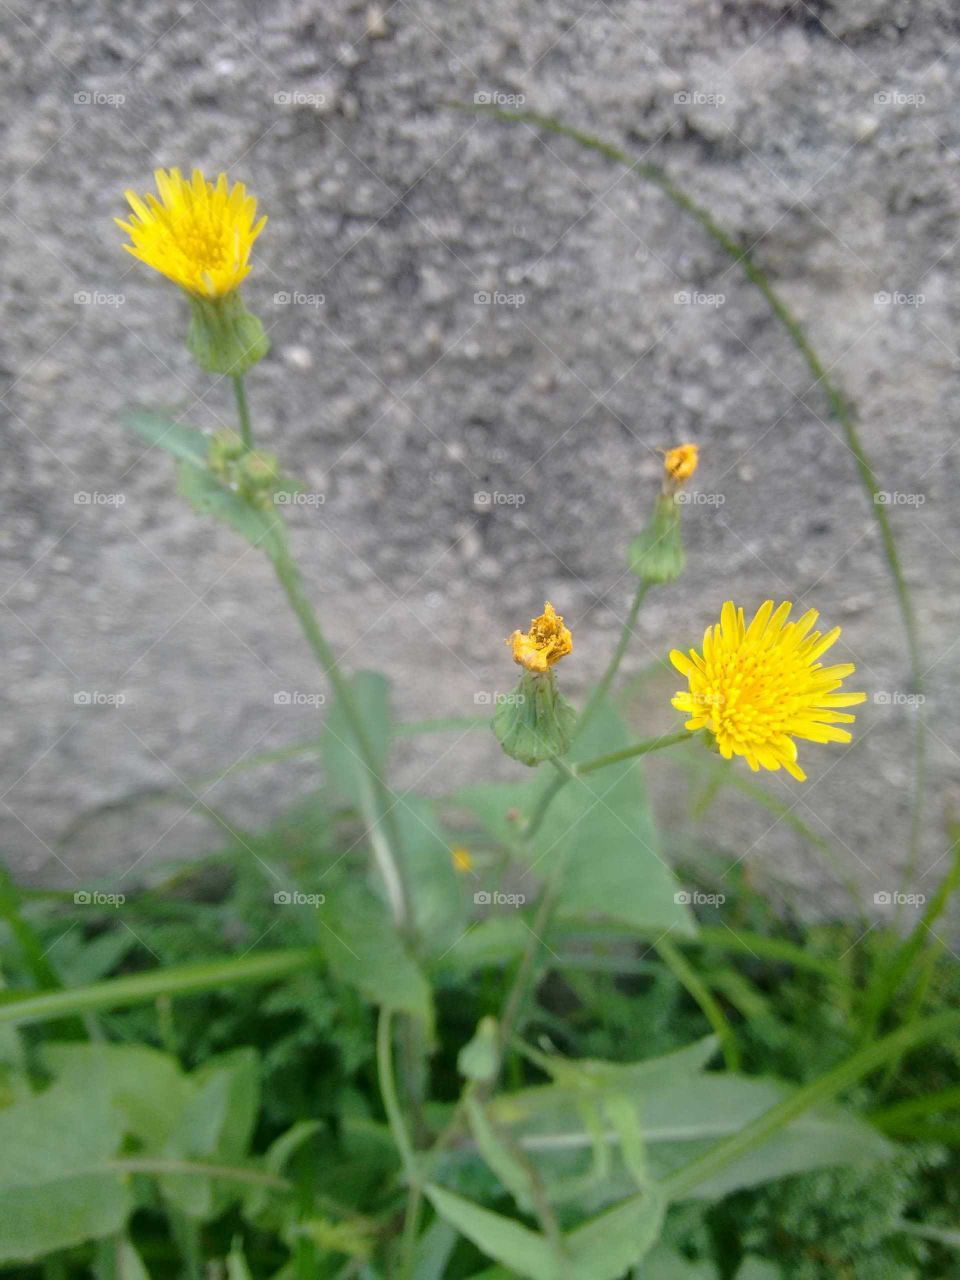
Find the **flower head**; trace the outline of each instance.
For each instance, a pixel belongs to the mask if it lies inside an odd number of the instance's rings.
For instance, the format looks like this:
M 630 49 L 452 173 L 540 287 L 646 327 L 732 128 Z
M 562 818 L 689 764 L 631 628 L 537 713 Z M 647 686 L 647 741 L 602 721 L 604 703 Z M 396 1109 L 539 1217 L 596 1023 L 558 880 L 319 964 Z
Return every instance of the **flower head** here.
M 852 663 L 824 666 L 818 660 L 840 635 L 839 626 L 824 634 L 811 630 L 819 614 L 811 609 L 796 621 L 787 621 L 793 605 L 786 601 L 774 610 L 773 601 L 764 602 L 748 626 L 743 611 L 730 602 L 723 604 L 720 623 L 705 630 L 702 656 L 692 649 L 687 656 L 674 649 L 670 655 L 672 663 L 688 680 L 689 687 L 672 698 L 673 705 L 690 716 L 684 727 L 692 731 L 706 728 L 714 737 L 721 754 L 728 759 L 734 754 L 744 756 L 753 770 L 785 768 L 798 781 L 807 777 L 798 765 L 795 738 L 823 743 L 852 741 L 849 731 L 834 726 L 855 721 L 855 717 L 838 709 L 865 702 L 865 693 L 835 693 L 855 668 Z
M 557 614 L 551 603 L 546 601 L 543 614 L 532 621 L 528 632 L 515 631 L 507 641 L 512 647 L 514 661 L 536 674 L 543 674 L 560 659 L 572 651 L 572 637 L 561 616 Z
M 697 468 L 699 449 L 697 445 L 692 443 L 687 443 L 664 451 L 664 462 L 665 482 L 677 486 L 681 485 L 691 478 Z
M 133 212 L 129 222 L 115 220 L 134 242 L 122 247 L 198 298 L 219 299 L 234 292 L 250 271 L 249 258 L 253 243 L 267 221 L 265 216 L 256 221 L 256 201 L 239 182 L 229 188 L 226 174 L 220 173 L 215 186 L 197 168 L 188 182 L 175 167 L 168 172 L 159 168 L 154 175 L 160 199 L 149 193 L 143 200 L 131 190 L 125 193 Z

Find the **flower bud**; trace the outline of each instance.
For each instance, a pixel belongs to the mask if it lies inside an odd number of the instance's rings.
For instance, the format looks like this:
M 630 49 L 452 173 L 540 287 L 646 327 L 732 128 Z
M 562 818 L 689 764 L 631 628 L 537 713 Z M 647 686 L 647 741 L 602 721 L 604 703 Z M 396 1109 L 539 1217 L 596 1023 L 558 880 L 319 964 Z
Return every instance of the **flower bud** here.
M 535 766 L 555 756 L 563 756 L 570 747 L 577 716 L 575 710 L 557 689 L 554 671 L 548 669 L 541 674 L 525 669 L 515 692 L 502 700 L 493 718 L 492 727 L 505 753 L 529 766 Z
M 680 509 L 673 494 L 661 493 L 657 498 L 653 516 L 645 529 L 633 539 L 628 549 L 628 561 L 631 571 L 643 580 L 652 584 L 665 584 L 673 581 L 682 573 L 685 563 L 685 557 L 680 530 Z
M 245 308 L 237 291 L 218 298 L 203 298 L 190 295 L 191 319 L 187 337 L 187 346 L 197 363 L 204 371 L 215 374 L 237 376 L 245 373 L 268 353 L 269 343 L 260 320 Z

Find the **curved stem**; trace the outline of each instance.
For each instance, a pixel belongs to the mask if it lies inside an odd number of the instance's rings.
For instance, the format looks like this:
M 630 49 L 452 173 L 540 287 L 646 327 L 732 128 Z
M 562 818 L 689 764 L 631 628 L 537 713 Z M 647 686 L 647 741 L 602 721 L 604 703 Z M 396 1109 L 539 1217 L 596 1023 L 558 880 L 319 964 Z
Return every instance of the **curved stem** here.
M 248 450 L 252 448 L 252 428 L 244 378 L 243 375 L 233 375 L 232 379 L 241 434 L 245 446 Z
M 641 605 L 650 586 L 649 582 L 641 581 L 638 586 L 626 620 L 623 626 L 619 640 L 605 672 L 593 690 L 577 722 L 574 732 L 574 738 L 586 727 L 605 697 L 616 676 L 631 639 Z

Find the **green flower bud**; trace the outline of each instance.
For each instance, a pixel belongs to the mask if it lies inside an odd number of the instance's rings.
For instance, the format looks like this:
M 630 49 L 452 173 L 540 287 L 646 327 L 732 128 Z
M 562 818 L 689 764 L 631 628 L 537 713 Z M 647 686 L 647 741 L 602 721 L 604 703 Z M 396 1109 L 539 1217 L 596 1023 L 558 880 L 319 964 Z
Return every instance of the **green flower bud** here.
M 534 766 L 555 756 L 562 756 L 569 749 L 576 720 L 576 711 L 557 689 L 554 672 L 549 669 L 541 674 L 524 670 L 515 692 L 502 700 L 492 720 L 493 730 L 506 754 L 530 766 Z
M 632 541 L 628 549 L 628 561 L 631 571 L 640 578 L 652 584 L 664 584 L 674 581 L 682 573 L 685 563 L 685 554 L 680 533 L 680 509 L 672 492 L 664 492 L 658 496 L 652 517 L 646 528 Z
M 274 490 L 281 477 L 276 456 L 262 450 L 253 450 L 244 454 L 237 465 L 236 474 L 238 492 L 255 505 L 266 508 L 272 505 Z
M 208 373 L 236 376 L 243 374 L 267 354 L 269 343 L 260 320 L 244 308 L 238 290 L 221 297 L 209 299 L 190 294 L 191 320 L 187 338 L 187 346 L 199 366 Z
M 231 428 L 226 428 L 214 434 L 210 441 L 208 452 L 208 467 L 215 474 L 224 479 L 232 479 L 233 465 L 246 453 L 246 447 L 240 434 Z
M 466 1079 L 480 1083 L 487 1083 L 495 1079 L 499 1061 L 497 1020 L 487 1015 L 479 1021 L 473 1037 L 459 1052 L 457 1061 L 460 1074 Z

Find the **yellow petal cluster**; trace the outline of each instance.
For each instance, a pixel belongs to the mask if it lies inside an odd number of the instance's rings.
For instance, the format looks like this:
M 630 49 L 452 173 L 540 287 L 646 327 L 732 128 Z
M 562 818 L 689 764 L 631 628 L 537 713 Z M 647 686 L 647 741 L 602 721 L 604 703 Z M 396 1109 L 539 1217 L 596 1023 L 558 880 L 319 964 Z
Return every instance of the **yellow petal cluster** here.
M 546 602 L 543 614 L 532 621 L 528 632 L 515 631 L 507 642 L 512 648 L 514 661 L 533 673 L 543 674 L 557 661 L 572 651 L 572 638 L 571 633 L 550 602 Z
M 664 452 L 664 468 L 666 480 L 678 485 L 684 483 L 691 478 L 697 468 L 699 449 L 697 445 L 692 443 L 688 443 L 673 448 Z
M 143 199 L 131 190 L 124 193 L 133 211 L 129 221 L 115 220 L 133 241 L 123 248 L 198 298 L 219 299 L 235 291 L 248 274 L 251 248 L 267 220 L 265 216 L 256 221 L 256 199 L 248 195 L 242 182 L 229 187 L 226 175 L 221 172 L 215 185 L 204 178 L 201 170 L 194 170 L 190 182 L 175 168 L 168 171 L 158 169 L 154 176 L 160 199 L 149 193 Z
M 866 694 L 836 692 L 856 667 L 849 663 L 824 666 L 819 660 L 841 635 L 839 626 L 824 634 L 811 630 L 819 615 L 812 609 L 795 621 L 788 620 L 793 606 L 785 601 L 775 609 L 772 601 L 765 601 L 747 626 L 743 609 L 728 601 L 722 607 L 720 624 L 706 628 L 702 655 L 691 648 L 688 656 L 674 649 L 670 655 L 673 665 L 688 681 L 688 689 L 677 693 L 672 704 L 689 716 L 684 727 L 692 731 L 708 729 L 724 757 L 744 756 L 754 771 L 785 769 L 800 782 L 807 777 L 797 763 L 796 738 L 820 743 L 852 741 L 850 732 L 835 726 L 854 722 L 855 717 L 838 709 L 864 702 Z

